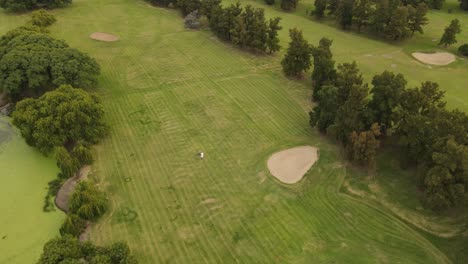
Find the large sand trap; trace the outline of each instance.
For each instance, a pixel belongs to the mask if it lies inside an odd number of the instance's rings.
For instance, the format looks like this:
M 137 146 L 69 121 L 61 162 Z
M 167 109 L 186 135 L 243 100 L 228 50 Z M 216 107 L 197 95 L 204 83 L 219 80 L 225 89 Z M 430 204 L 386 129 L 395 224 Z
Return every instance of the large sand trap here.
M 429 64 L 442 66 L 440 65 L 447 65 L 455 61 L 456 59 L 455 55 L 452 54 L 447 52 L 426 53 L 419 52 L 416 52 L 412 53 L 413 58 L 414 57 L 418 60 L 424 63 Z
M 271 174 L 283 183 L 292 184 L 300 181 L 305 174 L 310 168 L 318 159 L 318 149 L 314 147 L 308 146 L 301 146 L 280 151 L 273 154 L 269 159 L 267 163 L 269 169 Z
M 109 42 L 113 42 L 119 40 L 119 37 L 115 35 L 107 33 L 99 32 L 95 32 L 88 36 L 92 39 L 100 41 Z

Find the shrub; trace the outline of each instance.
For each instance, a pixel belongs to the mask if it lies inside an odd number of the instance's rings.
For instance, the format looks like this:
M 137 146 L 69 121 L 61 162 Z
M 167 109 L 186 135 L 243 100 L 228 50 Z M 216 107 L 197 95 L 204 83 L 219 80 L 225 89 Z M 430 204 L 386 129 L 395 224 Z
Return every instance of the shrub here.
M 42 9 L 40 10 L 39 10 L 32 12 L 31 17 L 30 23 L 33 25 L 40 27 L 47 27 L 55 23 L 57 21 L 56 20 L 55 16 L 52 15 L 47 12 L 46 10 Z
M 275 0 L 265 0 L 265 3 L 268 5 L 274 5 L 275 4 Z
M 458 50 L 463 56 L 468 56 L 468 44 L 464 44 L 460 46 Z
M 108 207 L 108 200 L 104 192 L 100 191 L 97 187 L 88 182 L 80 182 L 77 186 L 69 201 L 69 213 L 76 214 L 81 218 L 85 220 L 95 221 L 96 220 L 105 213 Z
M 60 233 L 62 236 L 67 235 L 67 234 L 72 236 L 77 237 L 85 230 L 86 226 L 86 221 L 78 216 L 74 214 L 69 214 L 60 228 Z

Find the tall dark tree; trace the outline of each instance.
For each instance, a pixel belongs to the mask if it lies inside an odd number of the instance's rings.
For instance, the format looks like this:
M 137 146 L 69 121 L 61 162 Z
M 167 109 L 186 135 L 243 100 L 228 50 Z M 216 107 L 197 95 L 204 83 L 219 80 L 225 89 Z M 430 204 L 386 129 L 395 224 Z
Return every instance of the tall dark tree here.
M 395 74 L 391 72 L 385 71 L 379 75 L 375 75 L 372 81 L 373 86 L 371 90 L 372 98 L 369 104 L 369 107 L 373 113 L 374 121 L 380 124 L 384 132 L 391 127 L 395 121 L 395 109 L 399 106 L 402 93 L 405 89 L 407 82 L 402 74 Z
M 372 4 L 371 0 L 356 0 L 354 1 L 353 12 L 353 22 L 357 27 L 359 32 L 360 32 L 363 26 L 367 26 L 369 24 L 372 12 L 373 12 L 372 8 Z
M 309 114 L 310 119 L 309 124 L 313 127 L 317 126 L 320 132 L 326 133 L 328 128 L 335 122 L 337 110 L 340 106 L 338 98 L 338 90 L 335 86 L 329 85 L 324 85 L 318 93 L 317 98 L 317 104 Z
M 327 6 L 326 10 L 327 9 L 329 14 L 331 15 L 335 15 L 336 12 L 338 8 L 340 1 L 341 0 L 328 0 L 327 2 Z
M 410 5 L 407 6 L 408 10 L 408 27 L 411 32 L 411 36 L 412 34 L 413 36 L 414 32 L 418 32 L 422 34 L 424 33 L 423 28 L 427 23 L 428 25 L 428 19 L 426 16 L 428 9 L 427 5 L 423 3 L 419 3 L 416 7 L 414 7 Z
M 182 14 L 184 17 L 191 13 L 192 12 L 200 9 L 202 4 L 200 0 L 176 0 L 176 6 L 181 10 Z
M 18 12 L 30 10 L 34 9 L 39 7 L 52 8 L 64 7 L 71 4 L 73 0 L 0 0 L 0 8 L 3 8 L 9 11 Z
M 363 78 L 357 66 L 356 61 L 351 63 L 345 63 L 338 65 L 335 77 L 334 83 L 338 90 L 338 104 L 341 105 L 347 101 L 349 94 L 353 86 L 359 86 L 363 85 Z
M 366 131 L 360 132 L 353 131 L 350 136 L 350 142 L 348 146 L 348 153 L 351 160 L 361 165 L 366 167 L 369 171 L 373 171 L 376 166 L 376 160 L 377 150 L 381 144 L 377 138 L 381 135 L 380 127 L 377 123 L 371 124 L 370 130 Z
M 330 84 L 334 81 L 336 72 L 335 71 L 335 62 L 332 58 L 332 53 L 330 48 L 332 44 L 332 40 L 326 38 L 322 38 L 319 42 L 318 46 L 312 48 L 312 55 L 314 59 L 313 64 L 314 66 L 312 74 L 312 80 L 314 89 L 313 92 L 313 99 L 317 101 L 317 95 L 321 88 L 325 84 Z
M 273 53 L 279 51 L 281 47 L 279 44 L 278 31 L 282 29 L 282 28 L 279 24 L 281 18 L 277 17 L 273 18 L 268 21 L 267 35 L 266 44 L 269 53 Z
M 340 0 L 338 6 L 336 13 L 336 16 L 339 23 L 342 28 L 345 29 L 351 27 L 353 19 L 353 12 L 354 0 Z
M 281 0 L 281 8 L 286 11 L 290 11 L 295 9 L 297 5 L 298 1 L 299 0 Z
M 315 0 L 314 4 L 315 8 L 313 12 L 312 12 L 315 17 L 320 19 L 324 17 L 327 4 L 327 0 Z
M 453 19 L 455 20 L 452 20 L 449 26 L 445 28 L 445 29 L 444 33 L 439 42 L 439 45 L 449 46 L 457 42 L 456 38 L 456 34 L 457 34 L 461 33 L 461 29 L 459 20 L 457 19 Z
M 290 38 L 291 40 L 288 47 L 287 52 L 281 63 L 283 68 L 283 72 L 284 72 L 286 76 L 301 76 L 302 73 L 310 68 L 311 64 L 311 48 L 308 42 L 304 39 L 301 31 L 295 28 L 290 29 Z
M 408 8 L 405 6 L 398 6 L 398 7 L 392 11 L 391 18 L 385 28 L 385 37 L 392 40 L 400 40 L 405 38 L 408 37 L 409 33 L 408 28 L 408 19 L 409 15 Z
M 459 0 L 460 4 L 460 8 L 466 11 L 467 9 L 468 11 L 468 0 Z

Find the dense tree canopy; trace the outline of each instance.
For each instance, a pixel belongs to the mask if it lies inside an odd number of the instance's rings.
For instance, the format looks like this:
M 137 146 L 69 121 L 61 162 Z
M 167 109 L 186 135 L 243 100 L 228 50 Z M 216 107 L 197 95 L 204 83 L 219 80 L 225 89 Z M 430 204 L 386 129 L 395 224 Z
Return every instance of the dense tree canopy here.
M 322 86 L 326 84 L 330 84 L 335 77 L 335 63 L 332 57 L 331 49 L 330 48 L 332 44 L 332 40 L 326 38 L 322 38 L 319 42 L 319 45 L 316 47 L 312 47 L 313 65 L 313 71 L 311 76 L 313 84 L 313 99 L 316 100 L 319 92 Z
M 299 0 L 281 0 L 281 7 L 283 10 L 290 11 L 295 9 L 297 5 L 298 1 Z
M 104 264 L 134 264 L 138 263 L 135 257 L 131 253 L 129 248 L 125 243 L 117 242 L 106 247 L 96 246 L 88 242 L 81 243 L 79 240 L 71 236 L 65 236 L 52 239 L 45 244 L 42 254 L 37 264 L 54 264 L 75 263 Z
M 95 86 L 97 82 L 97 76 L 100 71 L 99 66 L 95 60 L 87 55 L 75 49 L 69 47 L 64 41 L 55 39 L 49 35 L 36 31 L 34 27 L 22 27 L 9 32 L 0 38 L 0 91 L 4 91 L 8 95 L 14 100 L 18 100 L 24 97 L 37 96 L 46 91 L 64 84 L 68 84 L 78 87 L 89 88 Z M 43 21 L 39 23 L 51 23 Z
M 449 26 L 445 28 L 444 33 L 439 42 L 439 46 L 440 45 L 448 46 L 456 43 L 457 42 L 456 37 L 457 34 L 461 33 L 461 28 L 460 23 L 458 19 L 453 19 L 455 20 L 452 20 Z
M 459 0 L 460 4 L 460 8 L 464 10 L 468 10 L 468 0 Z
M 285 56 L 281 62 L 284 72 L 286 76 L 301 76 L 303 72 L 309 69 L 311 65 L 311 48 L 308 42 L 304 39 L 301 31 L 295 28 L 290 29 L 289 33 L 291 41 L 290 42 Z
M 48 92 L 37 99 L 25 99 L 17 104 L 16 110 L 13 114 L 13 122 L 20 130 L 27 143 L 38 148 L 41 152 L 46 153 L 50 152 L 56 147 L 65 146 L 69 151 L 79 142 L 86 144 L 95 144 L 106 133 L 107 127 L 103 119 L 104 112 L 99 100 L 95 95 L 89 94 L 83 90 L 70 87 L 72 86 L 65 85 L 54 91 Z
M 29 10 L 34 9 L 40 7 L 51 8 L 55 8 L 64 7 L 71 4 L 73 0 L 0 0 L 0 7 L 5 9 L 9 11 L 17 12 Z

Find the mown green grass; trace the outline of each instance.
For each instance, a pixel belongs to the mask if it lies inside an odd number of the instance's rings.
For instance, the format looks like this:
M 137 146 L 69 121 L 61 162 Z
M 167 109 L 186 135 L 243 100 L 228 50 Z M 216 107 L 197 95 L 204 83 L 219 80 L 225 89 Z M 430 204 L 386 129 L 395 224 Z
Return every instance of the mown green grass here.
M 124 0 L 76 0 L 72 7 L 54 11 L 60 21 L 50 29 L 54 35 L 95 57 L 103 68 L 98 92 L 102 95 L 112 130 L 110 136 L 96 148 L 95 175 L 108 190 L 113 204 L 111 211 L 92 231 L 92 240 L 98 243 L 126 240 L 142 263 L 449 263 L 448 257 L 414 226 L 406 223 L 389 209 L 370 200 L 341 193 L 340 189 L 347 176 L 357 174 L 344 166 L 338 148 L 309 128 L 307 112 L 310 108 L 310 80 L 289 80 L 283 77 L 279 64 L 283 53 L 272 56 L 255 56 L 241 51 L 217 40 L 209 31 L 187 31 L 178 12 L 152 7 L 142 1 Z M 386 69 L 404 72 L 412 85 L 427 79 L 439 81 L 446 90 L 450 106 L 467 110 L 462 80 L 467 68 L 466 61 L 459 61 L 448 67 L 429 68 L 414 61 L 408 54 L 414 49 L 422 49 L 437 32 L 397 45 L 388 44 L 359 35 L 341 31 L 329 25 L 317 23 L 306 17 L 304 2 L 296 13 L 287 13 L 263 5 L 261 1 L 248 3 L 267 8 L 267 16 L 281 16 L 284 29 L 280 34 L 282 45 L 286 47 L 288 40 L 287 28 L 300 27 L 309 41 L 315 44 L 323 35 L 334 39 L 333 51 L 338 62 L 356 60 L 367 78 Z M 305 144 L 320 147 L 320 159 L 302 182 L 294 187 L 284 186 L 270 177 L 266 165 L 267 156 L 280 149 Z M 95 31 L 114 33 L 122 38 L 113 44 L 92 41 L 86 36 Z M 195 154 L 200 151 L 206 152 L 205 160 L 200 161 Z M 24 18 L 14 18 L 11 28 Z M 445 251 L 449 242 L 442 241 Z
M 58 171 L 53 159 L 44 157 L 26 144 L 17 131 L 12 128 L 6 118 L 0 117 L 0 203 L 0 263 L 34 263 L 39 256 L 45 242 L 58 234 L 58 230 L 64 215 L 58 211 L 46 213 L 41 210 L 46 191 L 47 182 L 53 179 Z

